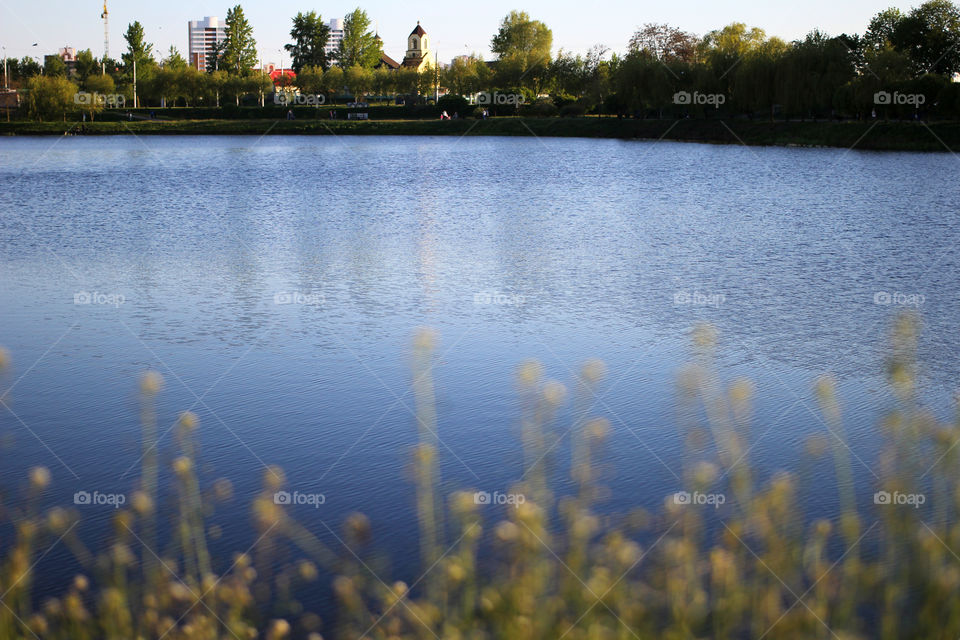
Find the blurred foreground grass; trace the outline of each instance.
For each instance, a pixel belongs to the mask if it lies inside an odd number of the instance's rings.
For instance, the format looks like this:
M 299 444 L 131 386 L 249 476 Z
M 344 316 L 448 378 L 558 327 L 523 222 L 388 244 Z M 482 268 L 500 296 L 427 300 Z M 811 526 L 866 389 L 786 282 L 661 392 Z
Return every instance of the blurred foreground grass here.
M 176 503 L 158 508 L 157 432 L 154 400 L 163 385 L 159 374 L 147 374 L 141 381 L 143 444 L 142 470 L 137 490 L 113 518 L 113 539 L 98 550 L 86 549 L 74 531 L 78 514 L 57 507 L 42 513 L 36 505 L 51 479 L 47 469 L 32 469 L 24 494 L 0 504 L 13 536 L 0 542 L 0 638 L 107 639 L 351 638 L 400 639 L 665 639 L 960 638 L 960 551 L 958 448 L 960 424 L 941 424 L 918 404 L 916 359 L 917 320 L 905 315 L 895 321 L 887 374 L 898 405 L 880 425 L 884 451 L 873 468 L 878 479 L 875 509 L 857 511 L 853 489 L 853 474 L 833 379 L 822 377 L 815 385 L 828 435 L 810 444 L 805 455 L 832 455 L 836 477 L 838 512 L 832 520 L 810 520 L 803 515 L 794 476 L 782 472 L 763 484 L 756 483 L 749 464 L 751 385 L 745 381 L 722 382 L 713 362 L 716 337 L 708 326 L 694 331 L 694 361 L 680 376 L 680 427 L 687 449 L 677 468 L 687 484 L 685 497 L 667 496 L 656 514 L 642 509 L 616 517 L 594 511 L 603 489 L 599 462 L 610 424 L 589 414 L 594 390 L 606 374 L 602 362 L 584 363 L 573 390 L 543 378 L 541 365 L 531 361 L 520 366 L 522 480 L 510 489 L 526 501 L 502 508 L 500 521 L 482 522 L 472 490 L 441 496 L 432 369 L 435 335 L 426 329 L 414 338 L 413 378 L 420 443 L 412 454 L 423 576 L 413 584 L 384 582 L 365 560 L 372 544 L 370 524 L 362 514 L 350 515 L 337 537 L 347 551 L 337 554 L 273 500 L 285 484 L 282 470 L 270 468 L 252 508 L 257 543 L 244 552 L 215 563 L 207 547 L 209 510 L 232 493 L 227 480 L 202 489 L 196 476 L 195 415 L 184 413 L 177 424 Z M 551 493 L 547 461 L 553 417 L 569 395 L 573 408 L 570 469 L 577 492 L 560 498 Z M 57 539 L 69 547 L 84 570 L 56 598 L 33 602 L 34 564 Z M 331 579 L 337 614 L 330 621 L 303 611 L 292 595 L 302 584 Z M 158 547 L 158 513 L 174 521 L 172 540 Z M 725 496 L 722 511 L 697 503 L 696 495 Z M 304 560 L 282 563 L 280 549 L 291 543 Z M 279 601 L 290 615 L 269 620 Z M 7 368 L 8 354 L 0 351 L 0 367 Z

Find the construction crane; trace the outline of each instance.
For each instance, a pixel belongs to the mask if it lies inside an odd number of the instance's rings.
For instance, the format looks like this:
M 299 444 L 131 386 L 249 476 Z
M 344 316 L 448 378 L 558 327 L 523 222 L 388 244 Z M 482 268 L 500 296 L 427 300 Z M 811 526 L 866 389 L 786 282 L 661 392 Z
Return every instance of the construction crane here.
M 109 38 L 108 15 L 107 2 L 104 0 L 103 11 L 100 18 L 103 20 L 104 30 L 104 60 L 109 59 Z

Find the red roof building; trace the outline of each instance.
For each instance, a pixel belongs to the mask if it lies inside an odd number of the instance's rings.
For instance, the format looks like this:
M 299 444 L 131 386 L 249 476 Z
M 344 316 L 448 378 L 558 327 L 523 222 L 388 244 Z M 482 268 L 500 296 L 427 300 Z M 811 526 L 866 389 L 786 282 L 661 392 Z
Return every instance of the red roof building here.
M 264 65 L 263 69 L 253 69 L 254 74 L 262 72 L 270 76 L 274 84 L 278 85 L 281 77 L 289 78 L 288 83 L 293 83 L 296 79 L 296 73 L 291 69 L 282 69 L 271 63 Z

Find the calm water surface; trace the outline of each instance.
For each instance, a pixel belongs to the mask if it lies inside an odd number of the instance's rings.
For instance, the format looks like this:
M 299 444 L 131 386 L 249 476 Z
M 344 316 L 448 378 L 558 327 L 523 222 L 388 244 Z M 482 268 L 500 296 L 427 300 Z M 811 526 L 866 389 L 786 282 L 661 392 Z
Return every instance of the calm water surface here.
M 921 355 L 928 402 L 944 418 L 958 378 L 958 195 L 956 158 L 942 155 L 535 138 L 132 137 L 0 140 L 0 341 L 15 357 L 0 415 L 0 484 L 14 491 L 32 465 L 46 465 L 55 476 L 49 503 L 70 505 L 75 491 L 128 492 L 137 482 L 140 452 L 136 379 L 146 369 L 161 371 L 167 382 L 158 404 L 161 432 L 186 408 L 200 415 L 204 483 L 226 476 L 234 483 L 236 499 L 211 517 L 224 531 L 218 547 L 241 551 L 253 541 L 248 505 L 267 463 L 282 466 L 293 489 L 326 495 L 322 508 L 297 507 L 294 515 L 335 548 L 332 530 L 353 510 L 369 514 L 379 543 L 388 551 L 414 549 L 416 524 L 408 465 L 417 430 L 411 413 L 410 339 L 418 325 L 440 332 L 436 370 L 443 483 L 449 487 L 505 492 L 522 473 L 514 376 L 518 362 L 536 357 L 550 377 L 571 385 L 580 362 L 598 356 L 610 369 L 592 410 L 613 424 L 605 457 L 610 511 L 638 505 L 654 508 L 678 488 L 682 443 L 677 427 L 676 373 L 689 358 L 689 328 L 704 320 L 717 326 L 723 377 L 749 376 L 757 386 L 750 459 L 764 474 L 785 466 L 800 471 L 813 496 L 807 509 L 830 514 L 836 492 L 831 461 L 798 464 L 810 436 L 830 436 L 819 418 L 810 383 L 826 370 L 840 381 L 858 495 L 869 498 L 879 438 L 875 422 L 892 403 L 882 373 L 891 316 L 900 307 L 918 305 L 924 319 Z M 566 409 L 551 432 L 561 493 L 570 421 Z M 109 507 L 86 507 L 80 527 L 88 538 L 106 534 Z M 49 575 L 74 570 L 54 552 L 46 561 Z M 172 432 L 160 443 L 164 462 L 176 455 Z

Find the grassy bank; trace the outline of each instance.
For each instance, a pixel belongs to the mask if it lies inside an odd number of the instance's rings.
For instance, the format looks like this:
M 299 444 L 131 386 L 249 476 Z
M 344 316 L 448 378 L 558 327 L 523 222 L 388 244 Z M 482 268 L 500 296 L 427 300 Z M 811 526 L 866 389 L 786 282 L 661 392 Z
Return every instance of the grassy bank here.
M 414 403 L 419 444 L 413 449 L 409 475 L 419 526 L 419 553 L 424 573 L 412 584 L 395 581 L 376 564 L 371 522 L 359 513 L 349 517 L 332 548 L 292 518 L 295 510 L 275 496 L 286 490 L 282 470 L 269 468 L 252 508 L 257 543 L 231 559 L 210 557 L 206 518 L 232 500 L 226 479 L 205 487 L 196 442 L 198 418 L 186 412 L 176 425 L 173 502 L 161 502 L 158 487 L 158 416 L 154 407 L 163 379 L 150 373 L 141 381 L 144 459 L 129 500 L 114 515 L 113 540 L 86 550 L 73 528 L 81 520 L 77 508 L 36 508 L 53 479 L 47 469 L 33 468 L 21 494 L 0 492 L 0 512 L 15 525 L 0 554 L 0 638 L 70 640 L 305 638 L 369 638 L 375 640 L 477 640 L 724 639 L 953 640 L 960 635 L 960 547 L 958 450 L 960 423 L 941 423 L 921 407 L 915 356 L 919 328 L 908 315 L 896 321 L 888 369 L 893 409 L 877 431 L 885 446 L 877 464 L 868 467 L 845 445 L 842 414 L 832 379 L 825 377 L 815 383 L 824 432 L 796 453 L 808 466 L 820 457 L 833 461 L 831 475 L 811 487 L 787 472 L 762 481 L 750 461 L 752 443 L 765 425 L 751 426 L 752 385 L 745 381 L 723 382 L 715 364 L 716 334 L 707 326 L 694 331 L 694 360 L 680 377 L 680 436 L 685 448 L 676 465 L 677 493 L 663 497 L 662 507 L 610 517 L 597 508 L 609 493 L 604 450 L 612 424 L 589 414 L 604 384 L 605 368 L 599 361 L 585 362 L 570 388 L 543 378 L 543 367 L 534 361 L 519 366 L 517 380 L 521 403 L 518 425 L 524 465 L 506 503 L 477 498 L 472 489 L 445 494 L 439 471 L 439 437 L 447 427 L 438 417 L 432 373 L 437 336 L 423 329 L 413 344 Z M 37 604 L 30 593 L 38 555 L 59 542 L 75 553 L 82 572 L 54 599 Z M 298 604 L 295 587 L 319 580 L 330 583 L 338 615 L 323 621 Z M 571 490 L 558 497 L 551 481 L 558 462 L 557 437 L 569 438 Z M 877 493 L 868 509 L 853 494 L 853 476 L 868 474 Z M 817 502 L 837 505 L 829 519 L 812 520 L 803 513 L 810 491 Z M 158 539 L 157 524 L 170 519 L 176 524 L 166 543 Z M 572 424 L 555 423 L 567 402 L 572 404 Z M 305 559 L 283 564 L 290 548 Z M 0 349 L 0 370 L 9 358 Z
M 144 120 L 83 123 L 69 122 L 0 122 L 0 135 L 61 135 L 65 133 L 93 135 L 168 134 L 274 135 L 289 134 L 346 135 L 387 135 L 514 136 L 569 137 L 669 140 L 729 144 L 797 146 L 819 146 L 873 150 L 945 151 L 960 148 L 960 123 L 944 122 L 929 124 L 914 122 L 770 122 L 735 120 L 642 120 L 607 118 L 511 118 L 503 117 L 482 121 L 467 119 L 451 121 L 427 120 L 392 120 L 358 121 L 306 119 L 294 120 L 180 120 L 172 121 Z

